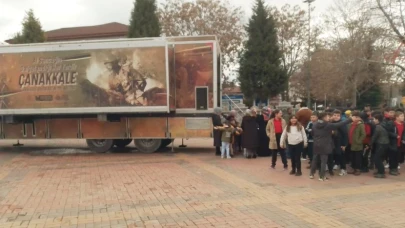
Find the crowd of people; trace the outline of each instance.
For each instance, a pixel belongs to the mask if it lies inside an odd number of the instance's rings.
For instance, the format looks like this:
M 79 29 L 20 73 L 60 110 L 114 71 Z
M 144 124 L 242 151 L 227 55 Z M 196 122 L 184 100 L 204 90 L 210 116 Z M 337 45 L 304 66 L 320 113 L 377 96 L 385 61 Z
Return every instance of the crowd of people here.
M 290 107 L 285 114 L 280 110 L 273 110 L 267 107 L 263 108 L 260 112 L 254 107 L 247 110 L 241 118 L 234 109 L 227 115 L 222 114 L 222 110 L 218 107 L 213 115 L 214 135 L 214 145 L 216 149 L 216 155 L 229 159 L 242 152 L 246 159 L 254 159 L 258 156 L 271 156 L 271 169 L 276 169 L 278 155 L 280 155 L 283 169 L 288 170 L 288 158 L 291 162 L 291 175 L 302 176 L 302 170 L 301 165 L 303 161 L 309 161 L 310 178 L 313 179 L 317 170 L 319 170 L 319 180 L 324 181 L 335 174 L 335 170 L 341 170 L 337 173 L 341 176 L 349 174 L 357 176 L 375 169 L 374 178 L 386 178 L 386 168 L 389 175 L 395 176 L 399 175 L 400 164 L 404 163 L 405 153 L 405 138 L 404 111 L 400 109 L 394 110 L 386 107 L 383 111 L 371 111 L 370 106 L 366 106 L 363 111 L 355 111 L 327 110 L 317 113 L 305 108 L 299 110 L 295 115 Z

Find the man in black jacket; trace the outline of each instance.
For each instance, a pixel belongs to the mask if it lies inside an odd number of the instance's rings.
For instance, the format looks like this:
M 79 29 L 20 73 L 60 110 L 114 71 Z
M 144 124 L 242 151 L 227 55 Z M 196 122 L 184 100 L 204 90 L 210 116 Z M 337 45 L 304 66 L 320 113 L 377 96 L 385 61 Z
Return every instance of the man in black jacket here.
M 397 140 L 398 138 L 395 124 L 393 120 L 395 116 L 395 112 L 390 108 L 386 108 L 384 111 L 384 119 L 381 125 L 387 132 L 389 139 L 389 144 L 387 154 L 388 154 L 389 168 L 390 169 L 389 174 L 392 175 L 396 176 L 399 174 L 398 171 L 398 159 Z
M 348 130 L 347 126 L 341 126 L 334 131 L 333 130 L 332 136 L 334 144 L 333 156 L 331 154 L 328 162 L 328 166 L 330 175 L 333 175 L 333 161 L 334 159 L 336 165 L 339 165 L 341 170 L 339 175 L 342 176 L 347 175 L 346 168 L 346 160 L 344 154 L 345 148 L 347 147 L 348 143 Z M 334 110 L 332 118 L 333 118 L 332 123 L 338 123 L 342 121 L 341 118 L 341 111 L 338 110 Z

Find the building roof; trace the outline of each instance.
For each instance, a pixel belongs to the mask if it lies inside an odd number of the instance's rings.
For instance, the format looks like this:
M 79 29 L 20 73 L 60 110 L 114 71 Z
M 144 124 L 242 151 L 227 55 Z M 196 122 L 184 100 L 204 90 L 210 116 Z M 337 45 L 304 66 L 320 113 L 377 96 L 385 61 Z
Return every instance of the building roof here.
M 53 41 L 68 40 L 75 39 L 92 38 L 96 38 L 114 36 L 126 36 L 128 32 L 128 26 L 120 23 L 113 22 L 105 24 L 93 26 L 74 27 L 68 28 L 63 28 L 55 30 L 47 31 L 46 33 L 47 41 Z
M 238 86 L 233 87 L 223 88 L 222 92 L 225 94 L 232 95 L 236 94 L 240 94 L 242 93 L 240 87 Z
M 58 29 L 45 32 L 46 40 L 47 42 L 60 41 L 74 40 L 89 39 L 101 38 L 118 37 L 122 37 L 127 35 L 128 31 L 128 27 L 127 25 L 115 22 L 110 23 L 92 26 L 75 27 L 65 28 Z M 8 43 L 13 43 L 12 39 L 5 41 Z

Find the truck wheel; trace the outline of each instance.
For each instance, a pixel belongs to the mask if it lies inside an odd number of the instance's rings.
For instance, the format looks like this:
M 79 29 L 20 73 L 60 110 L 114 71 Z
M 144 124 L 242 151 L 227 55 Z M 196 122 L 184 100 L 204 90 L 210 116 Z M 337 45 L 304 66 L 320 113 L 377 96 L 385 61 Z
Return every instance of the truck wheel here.
M 140 152 L 147 153 L 152 153 L 158 150 L 160 147 L 162 143 L 162 140 L 160 139 L 135 139 L 134 141 L 135 145 Z
M 116 140 L 112 140 L 114 141 L 114 145 L 118 148 L 124 148 L 129 145 L 132 141 L 132 139 L 114 139 Z
M 108 139 L 87 139 L 86 142 L 88 146 L 90 149 L 91 150 L 98 153 L 104 153 L 108 151 L 112 148 L 114 144 L 114 140 Z
M 161 145 L 160 148 L 161 149 L 166 147 L 173 142 L 173 139 L 162 139 Z

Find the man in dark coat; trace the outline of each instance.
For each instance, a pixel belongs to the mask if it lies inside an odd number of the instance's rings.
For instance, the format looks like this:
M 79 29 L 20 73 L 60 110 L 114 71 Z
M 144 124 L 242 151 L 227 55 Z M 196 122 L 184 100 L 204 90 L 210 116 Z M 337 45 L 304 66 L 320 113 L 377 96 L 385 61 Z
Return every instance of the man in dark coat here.
M 221 131 L 217 130 L 213 130 L 214 146 L 216 149 L 216 156 L 220 156 L 221 154 L 221 135 L 222 135 Z M 213 127 L 216 127 L 223 126 L 223 122 L 221 118 L 222 110 L 221 108 L 215 108 L 214 111 L 212 118 Z
M 251 158 L 256 158 L 256 153 L 259 146 L 258 127 L 258 125 L 256 121 L 256 110 L 247 110 L 246 115 L 243 117 L 241 127 L 243 131 L 242 143 L 242 147 L 246 149 L 246 158 L 250 159 Z
M 259 133 L 258 131 L 259 139 L 259 145 L 258 150 L 257 152 L 258 156 L 264 157 L 265 156 L 270 156 L 271 152 L 269 148 L 269 139 L 267 136 L 266 129 L 267 123 L 269 119 L 269 108 L 267 107 L 263 107 L 262 110 L 261 114 L 257 116 L 256 120 L 259 128 Z
M 333 152 L 334 144 L 332 137 L 332 131 L 337 130 L 340 126 L 345 126 L 351 122 L 351 118 L 341 122 L 337 123 L 330 123 L 330 113 L 320 113 L 318 122 L 314 123 L 313 126 L 312 133 L 314 141 L 314 146 L 313 151 L 314 155 L 313 160 L 311 167 L 310 178 L 313 179 L 317 166 L 317 161 L 319 157 L 321 162 L 320 172 L 320 176 L 319 180 L 323 181 L 327 180 L 325 173 L 328 157 Z

